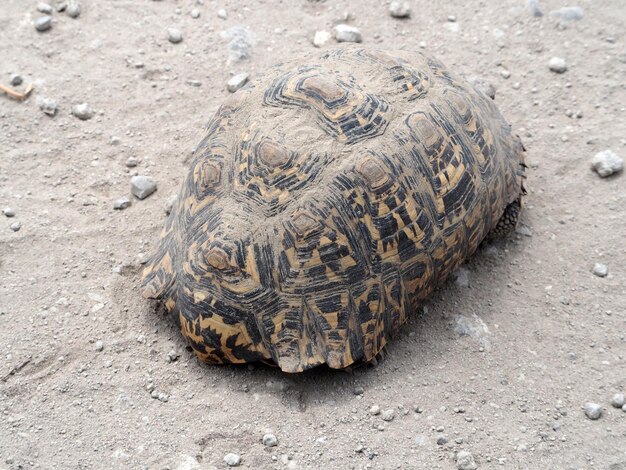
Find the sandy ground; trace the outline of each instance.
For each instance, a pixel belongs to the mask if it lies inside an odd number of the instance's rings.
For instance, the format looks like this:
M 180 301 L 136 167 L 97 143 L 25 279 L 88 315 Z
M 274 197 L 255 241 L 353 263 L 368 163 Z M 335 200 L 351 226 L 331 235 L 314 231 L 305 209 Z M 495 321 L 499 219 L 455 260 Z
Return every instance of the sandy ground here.
M 602 179 L 589 169 L 594 153 L 608 148 L 625 157 L 626 10 L 622 0 L 580 0 L 585 13 L 581 21 L 562 21 L 548 14 L 565 0 L 539 0 L 545 15 L 535 19 L 524 1 L 414 1 L 411 20 L 391 19 L 385 1 L 212 1 L 84 0 L 78 19 L 54 12 L 52 29 L 41 34 L 34 29 L 37 1 L 2 0 L 0 4 L 0 81 L 6 85 L 15 72 L 36 87 L 29 99 L 21 103 L 0 95 L 0 206 L 15 210 L 13 219 L 0 215 L 0 468 L 94 468 L 207 469 L 227 467 L 222 458 L 231 451 L 241 456 L 241 468 L 455 469 L 457 451 L 470 451 L 479 469 L 626 469 L 626 413 L 610 405 L 612 395 L 626 388 L 626 175 Z M 273 63 L 312 51 L 312 34 L 346 20 L 363 33 L 364 42 L 389 48 L 426 49 L 457 71 L 484 76 L 496 86 L 498 106 L 523 137 L 530 165 L 524 222 L 530 232 L 482 249 L 468 265 L 469 288 L 451 282 L 432 296 L 422 312 L 416 312 L 378 366 L 340 372 L 321 369 L 291 377 L 269 367 L 220 367 L 198 364 L 171 322 L 162 317 L 139 295 L 140 261 L 156 243 L 168 197 L 177 191 L 189 157 L 211 113 L 228 94 L 225 85 L 231 73 L 246 72 L 256 76 Z M 159 191 L 123 211 L 113 211 L 113 201 L 129 194 L 130 177 L 137 172 L 155 177 Z M 219 34 L 232 26 L 248 27 L 256 39 L 249 59 L 229 64 L 228 40 Z M 70 114 L 71 107 L 84 101 L 95 110 L 95 117 L 83 122 Z M 56 117 L 45 116 L 37 104 L 42 97 L 54 99 L 59 107 Z M 592 422 L 581 409 L 589 401 L 603 405 L 603 416 Z M 547 61 L 555 55 L 565 59 L 569 68 L 563 75 L 550 72 Z M 370 414 L 373 405 L 396 411 L 392 422 Z M 167 28 L 173 26 L 183 31 L 182 43 L 168 43 Z M 601 279 L 590 272 L 597 261 L 608 265 L 609 276 Z M 279 444 L 268 449 L 260 440 L 271 429 Z M 125 167 L 129 156 L 141 161 L 136 169 Z M 167 362 L 171 350 L 181 355 L 175 362 Z M 228 12 L 225 21 L 216 15 L 221 7 Z M 18 220 L 20 231 L 9 229 Z

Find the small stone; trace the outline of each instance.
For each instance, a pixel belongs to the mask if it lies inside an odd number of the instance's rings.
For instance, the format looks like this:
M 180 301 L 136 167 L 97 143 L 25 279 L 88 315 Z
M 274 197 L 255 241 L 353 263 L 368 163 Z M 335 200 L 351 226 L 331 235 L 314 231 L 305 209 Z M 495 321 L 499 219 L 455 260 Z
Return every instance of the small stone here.
M 111 136 L 110 140 L 110 144 L 114 146 L 120 145 L 121 141 L 121 140 L 119 137 L 115 136 Z
M 334 27 L 335 39 L 339 42 L 349 42 L 362 43 L 362 36 L 360 31 L 355 27 L 348 25 L 344 24 L 340 24 Z
M 438 446 L 439 445 L 442 446 L 448 443 L 448 438 L 445 436 L 441 436 L 439 437 L 438 437 L 436 442 Z
M 593 270 L 593 274 L 599 277 L 606 277 L 608 274 L 608 267 L 605 265 L 601 263 L 596 263 L 594 266 Z
M 322 47 L 328 43 L 331 37 L 331 33 L 327 31 L 321 30 L 323 31 L 317 31 L 314 36 L 313 41 L 313 45 L 318 48 Z
M 233 467 L 239 466 L 241 461 L 241 457 L 237 454 L 231 453 L 227 453 L 229 454 L 226 454 L 223 460 L 228 466 Z
M 598 404 L 590 402 L 584 404 L 584 410 L 585 414 L 588 418 L 592 420 L 596 420 L 600 418 L 602 414 L 602 407 Z
M 116 210 L 123 210 L 131 206 L 131 200 L 127 197 L 124 196 L 116 200 L 113 205 L 113 209 Z
M 128 168 L 132 168 L 136 167 L 139 163 L 139 161 L 134 157 L 129 157 L 126 162 L 125 164 Z
M 449 22 L 456 22 L 457 20 L 456 16 L 454 15 L 448 15 L 447 20 Z
M 395 417 L 395 411 L 392 409 L 388 409 L 382 412 L 382 419 L 385 421 L 389 422 L 393 420 Z
M 166 201 L 164 209 L 167 216 L 170 214 L 172 210 L 174 205 L 178 198 L 178 194 L 174 194 L 169 197 Z
M 505 79 L 506 79 L 510 78 L 511 74 L 511 72 L 509 70 L 503 69 L 501 70 L 500 71 L 500 75 Z
M 42 2 L 37 5 L 37 11 L 38 11 L 45 14 L 52 14 L 53 10 L 52 6 L 51 5 L 47 3 Z
M 569 6 L 567 7 L 563 7 L 559 9 L 551 11 L 550 15 L 567 21 L 580 20 L 584 17 L 584 11 L 581 7 L 577 6 Z
M 267 447 L 274 447 L 278 445 L 278 441 L 275 435 L 270 433 L 268 433 L 263 436 L 262 441 L 263 445 Z
M 10 80 L 10 84 L 13 86 L 18 86 L 22 84 L 23 80 L 23 79 L 20 75 L 16 74 L 15 74 L 11 76 Z
M 77 18 L 81 13 L 81 6 L 79 2 L 75 1 L 70 1 L 67 6 L 65 12 L 69 17 L 73 18 Z
M 17 222 L 15 222 L 10 225 L 10 229 L 15 232 L 18 232 L 21 228 L 21 224 L 18 220 Z
M 5 207 L 2 211 L 3 215 L 10 218 L 15 216 L 15 212 L 12 208 L 8 207 Z
M 141 200 L 145 199 L 157 190 L 157 185 L 155 181 L 149 176 L 144 176 L 138 175 L 132 177 L 131 182 L 131 193 L 136 197 Z
M 171 43 L 175 44 L 179 43 L 183 40 L 182 36 L 182 32 L 179 29 L 175 28 L 168 28 L 167 32 L 168 34 L 168 39 Z
M 381 411 L 379 406 L 378 405 L 374 405 L 370 408 L 369 413 L 374 416 L 379 415 Z
M 174 362 L 179 358 L 179 354 L 174 350 L 170 350 L 167 355 L 167 362 L 169 363 Z
M 158 393 L 158 400 L 165 403 L 166 402 L 168 402 L 169 398 L 170 397 L 166 394 L 162 392 Z
M 245 85 L 249 81 L 249 77 L 247 73 L 240 73 L 230 78 L 227 83 L 227 88 L 229 92 L 234 93 Z
M 353 391 L 354 395 L 363 395 L 364 393 L 364 388 L 361 386 L 356 386 Z
M 559 74 L 563 73 L 567 70 L 567 66 L 565 60 L 561 58 L 557 57 L 554 57 L 550 59 L 549 64 L 549 69 L 554 72 Z
M 186 82 L 188 85 L 196 87 L 200 87 L 202 85 L 201 81 L 197 80 L 195 80 L 189 79 L 191 80 L 187 80 Z
M 613 397 L 611 401 L 611 405 L 616 408 L 622 408 L 626 402 L 624 393 L 618 393 L 613 396 Z
M 218 19 L 219 18 L 223 20 L 226 20 L 227 18 L 227 13 L 225 9 L 219 9 L 217 12 Z
M 95 112 L 89 107 L 87 103 L 82 103 L 77 105 L 73 106 L 71 111 L 74 116 L 81 120 L 88 120 L 92 118 Z
M 104 346 L 103 341 L 99 340 L 95 342 L 95 349 L 98 353 L 99 352 L 103 351 Z
M 190 15 L 193 19 L 196 19 L 200 17 L 200 13 L 199 10 L 194 8 L 194 9 L 191 10 Z
M 607 177 L 615 173 L 622 171 L 624 167 L 623 159 L 610 150 L 604 150 L 604 151 L 597 153 L 593 158 L 591 162 L 592 169 L 594 170 L 603 178 Z
M 457 453 L 456 458 L 457 468 L 460 470 L 476 470 L 477 466 L 471 453 L 467 451 L 462 450 Z
M 528 5 L 530 10 L 534 17 L 541 17 L 543 16 L 543 12 L 539 4 L 539 0 L 528 0 Z
M 40 32 L 42 32 L 46 31 L 50 29 L 52 25 L 52 17 L 48 15 L 38 18 L 34 23 L 35 29 Z
M 392 1 L 389 7 L 389 12 L 392 17 L 397 18 L 406 18 L 410 17 L 411 11 L 410 6 L 411 5 L 407 2 Z

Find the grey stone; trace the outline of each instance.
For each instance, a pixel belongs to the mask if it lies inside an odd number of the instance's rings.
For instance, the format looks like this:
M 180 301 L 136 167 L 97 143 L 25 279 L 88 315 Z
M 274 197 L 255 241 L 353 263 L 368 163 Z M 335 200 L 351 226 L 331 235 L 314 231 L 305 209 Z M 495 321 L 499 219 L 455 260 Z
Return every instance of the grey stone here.
M 313 39 L 313 45 L 318 48 L 322 47 L 327 44 L 332 36 L 330 32 L 322 30 L 323 31 L 316 31 L 316 32 Z
M 89 107 L 87 103 L 82 103 L 72 107 L 71 113 L 76 117 L 81 120 L 88 120 L 92 118 L 95 112 Z
M 410 17 L 411 13 L 410 5 L 408 2 L 392 1 L 389 7 L 389 12 L 392 17 L 397 18 L 406 18 Z
M 136 197 L 141 200 L 146 198 L 157 190 L 157 184 L 151 177 L 147 176 L 138 175 L 132 177 L 131 182 L 131 193 Z
M 42 2 L 37 5 L 37 11 L 38 11 L 45 14 L 52 14 L 53 10 L 52 6 L 50 4 L 43 2 Z
M 174 350 L 170 350 L 167 355 L 167 362 L 169 363 L 176 362 L 179 357 L 179 354 Z
M 40 32 L 42 32 L 46 31 L 50 29 L 52 25 L 52 17 L 48 15 L 38 18 L 34 23 L 35 29 Z
M 110 144 L 114 146 L 120 145 L 121 144 L 121 140 L 119 137 L 115 136 L 111 136 L 110 140 Z
M 611 401 L 611 405 L 616 408 L 622 408 L 626 402 L 624 393 L 618 393 L 613 396 L 613 397 Z
M 39 97 L 37 100 L 40 109 L 47 115 L 51 116 L 55 116 L 57 112 L 58 108 L 56 103 L 53 99 L 49 98 L 45 98 Z
M 169 398 L 169 397 L 166 393 L 160 392 L 157 397 L 159 401 L 164 402 L 168 402 Z
M 169 197 L 166 201 L 164 209 L 167 216 L 168 215 L 170 214 L 173 208 L 173 206 L 177 200 L 179 195 L 175 194 Z
M 563 73 L 567 70 L 567 66 L 565 60 L 561 58 L 557 57 L 552 57 L 554 58 L 551 58 L 548 65 L 550 70 L 556 73 Z
M 543 16 L 543 12 L 540 6 L 539 1 L 540 0 L 528 0 L 528 5 L 530 10 L 534 17 L 541 17 Z
M 230 78 L 227 83 L 227 88 L 229 92 L 233 93 L 241 88 L 247 83 L 249 79 L 249 75 L 246 73 L 240 73 Z
M 389 422 L 392 421 L 395 417 L 395 411 L 392 409 L 388 409 L 382 412 L 382 419 Z
M 179 29 L 171 27 L 173 28 L 168 28 L 167 32 L 168 34 L 168 39 L 170 43 L 176 44 L 182 42 L 183 38 L 182 33 Z
M 123 210 L 131 206 L 131 201 L 128 197 L 124 196 L 116 200 L 113 205 L 114 210 Z
M 262 441 L 263 445 L 267 447 L 274 447 L 278 445 L 278 441 L 275 435 L 270 433 L 267 433 L 263 436 Z
M 436 442 L 438 446 L 439 445 L 442 446 L 448 443 L 448 438 L 445 436 L 441 436 L 439 437 L 438 437 Z
M 10 80 L 10 84 L 13 86 L 18 86 L 22 84 L 23 83 L 23 79 L 20 75 L 16 74 L 15 74 L 11 76 Z
M 238 454 L 230 453 L 229 453 L 224 456 L 224 461 L 228 466 L 233 467 L 239 466 L 241 462 L 241 458 Z
M 598 404 L 590 402 L 586 402 L 588 403 L 585 403 L 583 408 L 586 416 L 590 419 L 592 420 L 596 420 L 600 418 L 602 414 L 602 407 Z
M 360 31 L 355 27 L 348 25 L 344 24 L 340 24 L 334 27 L 335 39 L 339 42 L 347 42 L 362 43 L 362 36 Z
M 577 6 L 569 6 L 567 7 L 563 7 L 557 10 L 553 10 L 550 14 L 552 16 L 557 17 L 561 19 L 570 21 L 575 20 L 581 20 L 584 16 L 584 11 L 581 7 Z
M 98 353 L 99 352 L 103 351 L 104 347 L 103 341 L 99 340 L 95 343 L 95 349 Z
M 457 468 L 460 470 L 476 470 L 477 466 L 471 453 L 467 451 L 462 450 L 457 453 L 456 458 Z
M 595 263 L 595 264 L 593 268 L 593 274 L 599 277 L 606 277 L 608 274 L 608 267 L 605 265 L 601 263 Z
M 19 231 L 21 228 L 21 224 L 18 220 L 10 225 L 10 229 L 15 232 Z
M 597 153 L 593 158 L 591 162 L 592 169 L 596 171 L 598 175 L 604 178 L 623 170 L 624 166 L 623 159 L 610 150 L 606 150 Z
M 75 1 L 70 1 L 67 6 L 65 12 L 69 17 L 73 18 L 77 18 L 81 13 L 81 6 L 79 2 Z
M 361 386 L 355 386 L 353 393 L 356 395 L 363 395 L 364 393 L 364 388 Z
M 369 411 L 370 414 L 374 416 L 379 415 L 381 411 L 379 406 L 377 405 L 372 405 L 372 406 Z
M 12 208 L 8 207 L 5 207 L 2 211 L 5 216 L 10 218 L 15 216 L 15 212 Z
M 132 168 L 136 167 L 139 163 L 139 161 L 134 157 L 129 157 L 126 162 L 125 164 L 128 168 Z

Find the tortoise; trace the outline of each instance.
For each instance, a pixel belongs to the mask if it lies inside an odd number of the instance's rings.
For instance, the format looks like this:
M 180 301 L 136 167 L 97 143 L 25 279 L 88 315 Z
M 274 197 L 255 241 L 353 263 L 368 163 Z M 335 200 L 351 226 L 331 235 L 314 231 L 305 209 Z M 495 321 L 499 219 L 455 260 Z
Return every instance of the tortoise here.
M 524 192 L 524 146 L 487 95 L 447 69 L 440 61 L 426 54 L 358 47 L 337 47 L 311 56 L 303 61 L 280 64 L 229 97 L 209 121 L 205 136 L 197 147 L 177 199 L 161 233 L 160 245 L 143 270 L 142 295 L 159 301 L 170 311 L 199 359 L 213 363 L 275 362 L 285 372 L 296 373 L 324 363 L 333 369 L 373 360 L 427 295 L 444 282 L 477 248 L 484 238 L 506 234 L 517 222 Z

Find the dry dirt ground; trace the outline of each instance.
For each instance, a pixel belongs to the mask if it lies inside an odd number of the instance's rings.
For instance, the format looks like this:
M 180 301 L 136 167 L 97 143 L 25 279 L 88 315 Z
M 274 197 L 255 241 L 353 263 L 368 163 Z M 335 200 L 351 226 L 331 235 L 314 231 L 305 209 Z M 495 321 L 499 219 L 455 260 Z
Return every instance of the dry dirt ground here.
M 584 19 L 564 22 L 548 14 L 567 0 L 539 0 L 545 16 L 534 18 L 524 0 L 484 1 L 412 1 L 413 17 L 404 21 L 389 17 L 387 3 L 375 1 L 216 1 L 82 0 L 82 14 L 75 19 L 54 11 L 52 30 L 38 34 L 32 23 L 39 15 L 36 1 L 0 0 L 0 81 L 6 85 L 14 72 L 36 87 L 24 103 L 0 96 L 0 206 L 14 208 L 15 218 L 0 217 L 0 468 L 139 468 L 162 469 L 226 468 L 223 458 L 229 452 L 241 455 L 241 468 L 456 469 L 456 453 L 470 451 L 479 469 L 626 469 L 626 413 L 610 405 L 612 395 L 626 388 L 626 175 L 602 179 L 590 170 L 590 158 L 605 148 L 625 156 L 626 9 L 622 0 L 580 0 Z M 378 365 L 342 372 L 321 369 L 291 377 L 269 367 L 206 366 L 197 362 L 172 324 L 139 295 L 140 261 L 156 243 L 167 198 L 177 190 L 206 121 L 227 94 L 225 85 L 232 72 L 262 73 L 270 64 L 309 53 L 314 32 L 345 21 L 346 13 L 369 45 L 430 51 L 456 71 L 483 76 L 497 87 L 497 104 L 524 139 L 530 166 L 524 223 L 532 233 L 518 234 L 502 244 L 483 247 L 468 265 L 469 288 L 450 282 L 431 297 L 422 312 L 416 312 Z M 158 183 L 158 192 L 122 211 L 113 211 L 113 200 L 128 194 L 133 173 L 152 175 Z M 228 40 L 219 34 L 234 25 L 249 28 L 255 39 L 250 58 L 230 65 Z M 71 107 L 86 101 L 97 114 L 85 122 L 70 115 Z M 581 406 L 590 400 L 603 406 L 603 416 L 595 422 L 585 417 Z M 43 114 L 36 101 L 43 97 L 55 99 L 60 109 L 54 118 Z M 565 59 L 569 68 L 563 75 L 550 72 L 547 61 L 555 55 Z M 396 411 L 392 422 L 370 414 L 371 405 Z M 175 25 L 183 33 L 181 44 L 168 43 L 167 28 Z M 277 436 L 278 446 L 266 448 L 260 440 L 268 428 Z M 601 279 L 590 272 L 597 261 L 608 265 L 609 276 Z M 125 167 L 129 156 L 140 160 L 138 168 Z M 227 19 L 217 18 L 219 8 L 227 10 Z M 168 363 L 172 349 L 181 357 Z M 151 397 L 152 386 L 164 401 Z M 20 231 L 9 229 L 18 220 Z

